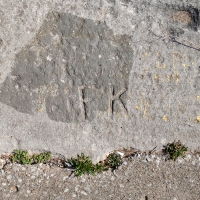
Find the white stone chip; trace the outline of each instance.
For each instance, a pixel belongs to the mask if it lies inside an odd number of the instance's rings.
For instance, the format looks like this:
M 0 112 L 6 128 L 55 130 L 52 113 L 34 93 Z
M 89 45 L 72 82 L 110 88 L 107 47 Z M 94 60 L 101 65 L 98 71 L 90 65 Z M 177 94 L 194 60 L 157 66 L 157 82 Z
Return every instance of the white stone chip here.
M 70 190 L 67 188 L 65 188 L 64 193 L 68 192 Z
M 86 196 L 88 195 L 85 191 L 81 191 L 81 195 L 82 194 Z

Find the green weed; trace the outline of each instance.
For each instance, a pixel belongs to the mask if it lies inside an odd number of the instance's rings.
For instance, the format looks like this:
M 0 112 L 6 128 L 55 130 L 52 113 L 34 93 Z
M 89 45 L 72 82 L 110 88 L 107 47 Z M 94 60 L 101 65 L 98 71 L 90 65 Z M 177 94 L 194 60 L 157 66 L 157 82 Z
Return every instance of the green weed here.
M 19 150 L 14 150 L 13 153 L 12 159 L 11 157 L 12 162 L 16 162 L 23 165 L 26 164 L 32 164 L 32 160 L 29 156 L 27 151 Z
M 32 159 L 33 158 L 34 163 L 45 163 L 50 159 L 51 155 L 51 153 L 49 152 L 45 152 L 41 153 L 37 155 L 35 155 L 37 154 L 33 155 Z
M 169 154 L 170 158 L 170 159 L 175 160 L 179 157 L 184 155 L 184 154 L 188 149 L 188 147 L 187 147 L 180 143 L 182 142 L 179 141 L 177 142 L 175 142 L 167 144 L 164 149 L 164 153 Z
M 113 170 L 117 169 L 117 168 L 121 163 L 122 162 L 121 159 L 120 155 L 116 153 L 112 153 L 110 154 L 109 154 L 105 161 L 105 165 L 109 167 Z
M 50 158 L 50 154 L 51 156 L 50 152 L 45 152 L 38 154 L 34 154 L 32 157 L 28 155 L 28 151 L 20 150 L 14 150 L 11 159 L 12 162 L 16 162 L 23 165 L 26 164 L 27 164 L 44 163 L 48 161 Z
M 107 169 L 107 168 L 103 166 L 103 165 L 99 163 L 97 164 L 93 164 L 90 158 L 85 156 L 82 152 L 81 155 L 77 155 L 77 158 L 72 158 L 67 160 L 68 162 L 75 171 L 74 172 L 75 176 L 80 176 L 84 174 L 89 174 L 94 175 L 96 173 L 102 172 L 102 171 Z

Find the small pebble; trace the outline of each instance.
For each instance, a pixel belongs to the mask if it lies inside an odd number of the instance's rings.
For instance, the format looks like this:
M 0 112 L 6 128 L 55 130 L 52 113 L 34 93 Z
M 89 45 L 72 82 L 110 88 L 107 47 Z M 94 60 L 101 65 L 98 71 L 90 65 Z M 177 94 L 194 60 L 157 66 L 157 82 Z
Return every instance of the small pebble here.
M 13 177 L 10 175 L 6 176 L 7 179 L 9 180 Z
M 116 152 L 122 157 L 124 156 L 124 153 L 123 153 L 119 151 Z
M 64 176 L 63 178 L 63 182 L 64 181 L 69 178 L 68 176 Z
M 111 180 L 114 181 L 115 179 L 114 175 L 113 177 L 112 175 Z
M 24 167 L 20 168 L 24 171 L 27 169 Z
M 189 153 L 186 157 L 187 160 L 191 159 L 191 157 L 192 157 Z
M 10 187 L 10 191 L 13 192 L 17 192 L 18 191 L 18 187 L 13 185 L 13 186 Z
M 65 188 L 64 193 L 68 192 L 70 190 L 67 188 Z
M 72 194 L 73 199 L 75 196 L 76 198 L 76 194 Z
M 83 179 L 82 177 L 81 182 L 84 183 L 85 181 L 84 177 Z
M 6 186 L 6 183 L 2 183 L 2 186 Z
M 90 187 L 84 187 L 85 190 L 90 193 L 91 191 Z
M 31 172 L 35 172 L 37 168 L 36 167 L 32 167 L 31 170 Z
M 18 179 L 18 182 L 21 183 L 22 181 L 22 179 Z
M 183 163 L 184 161 L 184 159 L 183 158 L 179 158 L 177 159 L 179 163 Z
M 149 162 L 153 161 L 152 160 L 149 156 L 146 156 L 146 160 Z
M 81 195 L 82 194 L 86 196 L 88 195 L 85 191 L 81 191 Z
M 0 159 L 0 169 L 2 169 L 6 163 L 6 161 L 2 159 Z
M 122 166 L 120 166 L 119 165 L 118 170 L 122 170 Z
M 127 165 L 127 162 L 125 161 L 124 160 L 123 165 Z

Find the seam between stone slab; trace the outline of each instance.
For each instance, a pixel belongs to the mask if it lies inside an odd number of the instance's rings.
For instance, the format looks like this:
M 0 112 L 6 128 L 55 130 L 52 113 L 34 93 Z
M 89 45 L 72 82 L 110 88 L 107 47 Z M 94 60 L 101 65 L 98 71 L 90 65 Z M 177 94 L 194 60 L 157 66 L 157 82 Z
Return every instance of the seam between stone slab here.
M 168 155 L 164 153 L 162 149 L 156 150 L 156 146 L 154 149 L 146 151 L 142 151 L 132 148 L 126 148 L 115 150 L 105 155 L 107 156 L 112 153 L 118 153 L 121 157 L 122 161 L 124 161 L 124 159 L 131 158 L 140 158 L 142 161 L 147 162 L 151 162 L 155 160 L 155 159 L 169 161 L 182 163 L 185 161 L 193 161 L 198 158 L 200 163 L 200 150 L 188 150 L 182 157 L 178 157 L 175 161 L 171 160 L 170 160 Z M 37 163 L 39 164 L 43 164 L 53 166 L 51 165 L 56 165 L 57 167 L 64 168 L 68 168 L 63 166 L 62 167 L 62 163 L 66 162 L 69 157 L 65 159 L 65 156 L 58 154 L 53 154 L 52 153 L 51 158 L 48 162 L 44 163 Z M 12 154 L 1 154 L 0 157 L 0 169 L 3 169 L 5 165 L 12 163 L 11 158 Z M 34 154 L 33 151 L 28 151 L 28 152 L 30 156 Z M 105 161 L 105 159 L 99 162 L 97 163 Z M 28 164 L 31 165 L 38 165 L 36 164 Z

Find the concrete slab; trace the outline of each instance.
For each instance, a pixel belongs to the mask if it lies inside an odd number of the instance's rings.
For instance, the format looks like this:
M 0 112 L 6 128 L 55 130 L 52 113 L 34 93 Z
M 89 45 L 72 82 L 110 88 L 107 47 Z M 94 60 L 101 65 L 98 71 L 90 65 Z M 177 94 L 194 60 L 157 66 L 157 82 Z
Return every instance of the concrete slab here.
M 106 153 L 118 148 L 130 146 L 143 150 L 151 149 L 156 146 L 160 147 L 165 144 L 174 140 L 180 140 L 192 149 L 199 149 L 200 105 L 200 66 L 199 15 L 200 3 L 194 0 L 189 3 L 185 1 L 129 1 L 119 0 L 89 1 L 85 0 L 76 2 L 56 0 L 33 1 L 29 0 L 9 2 L 4 0 L 0 2 L 0 131 L 0 153 L 10 153 L 13 149 L 46 150 L 70 157 L 82 152 L 90 156 L 95 160 L 103 159 Z

